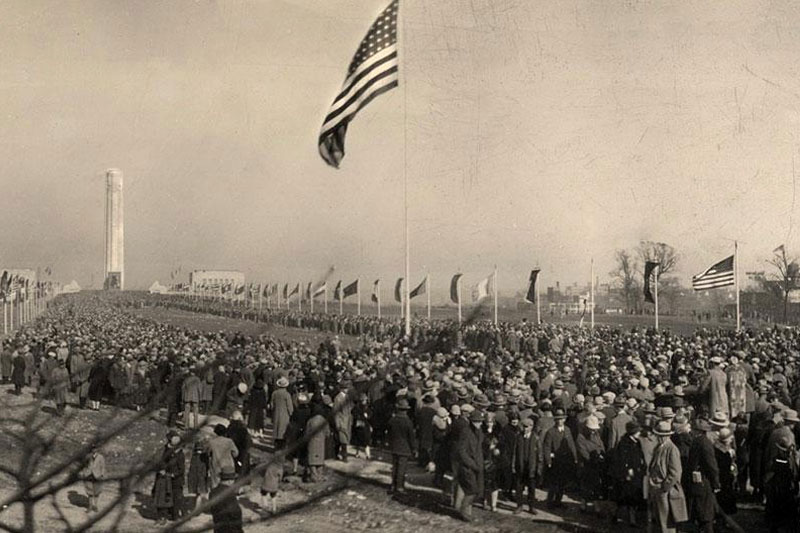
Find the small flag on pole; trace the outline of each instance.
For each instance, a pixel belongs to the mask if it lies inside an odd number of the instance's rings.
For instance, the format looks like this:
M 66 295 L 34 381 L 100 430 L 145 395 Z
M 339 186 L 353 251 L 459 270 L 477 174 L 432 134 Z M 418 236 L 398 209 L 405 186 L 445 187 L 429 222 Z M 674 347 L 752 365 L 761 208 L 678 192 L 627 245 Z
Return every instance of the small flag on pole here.
M 657 262 L 648 261 L 645 263 L 644 274 L 644 298 L 646 302 L 651 303 L 655 303 L 655 300 L 651 291 L 651 278 L 654 278 L 653 272 L 660 264 Z
M 334 301 L 339 301 L 342 299 L 341 296 L 341 287 L 342 283 L 341 280 L 340 280 L 335 287 L 333 297 Z
M 450 287 L 450 298 L 453 303 L 458 304 L 459 302 L 459 295 L 458 286 L 460 279 L 463 275 L 461 273 L 457 273 L 452 277 Z
M 359 111 L 378 96 L 398 86 L 398 65 L 397 28 L 398 0 L 393 0 L 374 22 L 358 48 L 348 68 L 347 75 L 342 88 L 332 105 L 324 121 L 319 138 L 319 153 L 326 163 L 333 167 L 338 168 L 345 154 L 345 137 L 349 123 Z
M 696 291 L 711 289 L 725 286 L 734 285 L 735 281 L 734 264 L 734 257 L 733 255 L 713 265 L 702 273 L 693 277 L 692 282 L 693 289 Z
M 536 295 L 537 297 L 536 288 L 536 284 L 538 276 L 540 269 L 533 269 L 530 275 L 528 288 L 525 299 L 528 302 L 532 304 L 536 303 Z
M 299 282 L 292 290 L 289 294 L 288 297 L 290 297 L 296 294 L 299 294 L 300 286 Z
M 404 278 L 400 277 L 396 282 L 395 286 L 394 295 L 395 301 L 399 302 L 403 301 L 401 288 L 402 290 L 402 285 Z
M 343 299 L 349 296 L 354 295 L 358 293 L 359 284 L 359 280 L 357 280 L 344 287 L 342 294 L 343 294 Z
M 473 289 L 472 294 L 473 302 L 477 303 L 488 297 L 493 294 L 494 288 L 494 274 L 490 274 L 489 276 L 478 283 Z
M 287 300 L 288 298 L 288 284 L 284 284 L 282 294 L 284 300 Z
M 373 286 L 373 290 L 371 296 L 371 301 L 375 303 L 379 303 L 379 293 L 378 295 L 380 280 L 378 279 L 374 282 Z
M 313 295 L 315 298 L 325 293 L 327 289 L 327 281 L 325 281 L 314 290 Z
M 409 295 L 409 298 L 412 299 L 419 295 L 425 294 L 427 289 L 427 285 L 428 277 L 426 276 L 423 280 L 418 286 L 413 289 Z

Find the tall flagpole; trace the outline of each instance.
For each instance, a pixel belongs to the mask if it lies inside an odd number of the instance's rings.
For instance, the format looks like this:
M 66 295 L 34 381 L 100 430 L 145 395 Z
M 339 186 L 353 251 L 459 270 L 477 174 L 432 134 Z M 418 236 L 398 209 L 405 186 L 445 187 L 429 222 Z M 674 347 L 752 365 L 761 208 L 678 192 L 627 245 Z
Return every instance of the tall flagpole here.
M 494 272 L 493 288 L 494 296 L 494 325 L 497 326 L 498 324 L 498 274 L 497 265 L 495 265 Z
M 380 280 L 378 280 L 376 289 L 377 295 L 377 313 L 378 319 L 381 319 L 381 290 Z
M 740 296 L 739 264 L 738 253 L 738 241 L 735 241 L 734 267 L 734 271 L 736 295 L 736 328 L 737 332 L 741 330 Z
M 654 293 L 655 315 L 655 328 L 657 332 L 659 328 L 659 316 L 658 293 L 658 280 L 660 272 L 660 263 L 654 270 Z
M 404 95 L 403 114 L 403 127 L 404 131 L 403 150 L 403 157 L 404 161 L 403 168 L 404 212 L 405 247 L 405 285 L 404 289 L 405 299 L 404 303 L 405 317 L 405 335 L 410 337 L 411 331 L 410 308 L 410 246 L 408 208 L 408 177 L 407 173 L 408 161 L 408 136 L 407 132 L 408 128 L 407 112 L 408 108 L 408 96 L 407 77 L 405 76 L 406 58 L 406 25 L 404 19 L 405 11 L 404 2 L 400 2 L 399 7 L 398 20 L 402 27 L 401 29 L 400 42 L 403 46 L 397 46 L 400 53 L 401 67 L 398 74 L 403 77 L 403 91 Z
M 360 278 L 358 278 L 356 282 L 357 286 L 357 296 L 358 300 L 357 307 L 357 315 L 360 316 L 361 314 L 361 303 L 360 282 Z
M 430 281 L 429 274 L 426 274 L 425 285 L 426 283 L 427 306 L 427 320 L 431 320 L 431 302 L 430 285 Z
M 326 281 L 324 289 L 324 313 L 328 315 L 328 292 L 327 281 Z
M 591 327 L 593 330 L 595 326 L 594 307 L 594 293 L 595 289 L 594 284 L 595 286 L 594 271 L 594 261 L 592 257 L 591 262 L 591 286 L 590 284 L 591 290 L 590 298 L 591 312 Z
M 458 320 L 459 326 L 462 322 L 462 299 L 461 284 L 462 280 L 460 276 L 457 282 L 457 288 L 458 310 Z

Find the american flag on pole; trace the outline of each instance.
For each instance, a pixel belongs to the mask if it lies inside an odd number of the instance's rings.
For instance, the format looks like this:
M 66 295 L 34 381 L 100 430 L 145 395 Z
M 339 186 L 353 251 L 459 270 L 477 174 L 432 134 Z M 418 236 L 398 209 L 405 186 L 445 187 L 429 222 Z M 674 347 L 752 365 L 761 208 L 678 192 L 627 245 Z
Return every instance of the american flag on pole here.
M 713 265 L 704 272 L 693 277 L 692 282 L 693 289 L 696 291 L 711 289 L 726 286 L 734 285 L 735 281 L 734 262 L 734 257 L 733 255 Z
M 346 78 L 340 92 L 334 101 L 324 121 L 319 138 L 319 151 L 322 158 L 330 165 L 337 169 L 345 154 L 344 142 L 348 125 L 358 112 L 376 97 L 398 86 L 398 65 L 397 26 L 398 0 L 393 0 L 374 22 L 359 47 L 349 66 Z

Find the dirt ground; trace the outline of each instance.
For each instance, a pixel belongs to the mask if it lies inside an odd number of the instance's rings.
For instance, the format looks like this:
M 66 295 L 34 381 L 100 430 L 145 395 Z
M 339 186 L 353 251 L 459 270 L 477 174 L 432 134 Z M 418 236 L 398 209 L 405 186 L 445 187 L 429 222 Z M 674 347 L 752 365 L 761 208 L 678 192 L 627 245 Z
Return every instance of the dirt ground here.
M 409 492 L 400 499 L 394 499 L 385 492 L 390 482 L 390 466 L 379 450 L 374 461 L 352 458 L 349 462 L 329 461 L 325 482 L 308 484 L 291 475 L 282 487 L 278 502 L 278 512 L 273 516 L 260 507 L 258 484 L 247 488 L 239 498 L 248 532 L 348 533 L 362 531 L 441 533 L 445 531 L 482 532 L 637 531 L 627 526 L 611 526 L 607 518 L 579 512 L 577 503 L 568 499 L 566 507 L 554 515 L 541 508 L 539 515 L 513 515 L 511 503 L 501 502 L 500 512 L 494 513 L 475 508 L 475 523 L 466 524 L 455 517 L 449 505 L 449 496 L 431 487 L 431 475 L 416 467 L 410 469 Z M 43 462 L 42 471 L 86 442 L 97 428 L 127 423 L 136 413 L 104 407 L 100 412 L 70 409 L 68 417 L 56 417 L 51 404 L 36 405 L 28 388 L 21 397 L 10 394 L 11 385 L 0 385 L 0 450 L 0 466 L 15 466 L 21 455 L 20 444 L 9 435 L 23 427 L 14 420 L 35 410 L 34 424 L 42 424 L 42 436 L 57 436 L 57 445 Z M 120 473 L 161 452 L 166 432 L 161 412 L 134 423 L 104 448 L 109 474 Z M 240 331 L 248 335 L 265 332 L 299 341 L 316 343 L 325 338 L 323 334 L 163 309 L 143 309 L 135 312 L 159 321 L 209 331 Z M 83 484 L 77 483 L 58 492 L 55 500 L 43 500 L 36 507 L 37 531 L 66 531 L 65 519 L 73 529 L 86 520 L 87 497 Z M 91 531 L 110 532 L 119 518 L 119 532 L 157 531 L 150 495 L 153 479 L 152 474 L 137 487 L 134 497 L 95 526 Z M 765 531 L 762 508 L 750 505 L 743 509 L 735 518 L 746 531 Z M 16 527 L 22 523 L 22 509 L 18 504 L 0 511 L 0 521 Z M 269 439 L 256 440 L 255 461 L 263 461 L 269 458 Z M 0 499 L 8 497 L 16 489 L 13 480 L 3 475 L 0 479 Z M 197 530 L 210 526 L 210 515 L 200 515 L 181 530 Z M 118 494 L 119 487 L 109 482 L 104 488 L 100 500 L 101 508 Z M 540 500 L 546 496 L 539 490 L 537 495 Z M 189 496 L 188 505 L 194 505 L 194 498 Z

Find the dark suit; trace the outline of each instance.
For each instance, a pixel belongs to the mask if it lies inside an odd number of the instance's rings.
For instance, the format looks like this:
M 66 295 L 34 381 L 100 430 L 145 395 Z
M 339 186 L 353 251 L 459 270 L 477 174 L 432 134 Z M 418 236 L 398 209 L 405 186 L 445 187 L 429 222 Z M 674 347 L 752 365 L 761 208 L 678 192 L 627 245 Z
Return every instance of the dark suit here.
M 408 458 L 412 456 L 416 447 L 416 438 L 413 424 L 408 416 L 406 411 L 402 410 L 395 413 L 388 422 L 388 432 L 389 448 L 392 455 L 393 466 L 392 473 L 392 491 L 403 491 L 404 487 Z
M 456 480 L 465 497 L 458 503 L 458 495 L 456 499 L 461 516 L 470 520 L 472 503 L 477 495 L 483 495 L 484 489 L 484 470 L 483 447 L 484 436 L 481 428 L 470 424 L 460 432 L 456 446 L 459 467 Z
M 546 481 L 548 485 L 548 502 L 557 504 L 561 502 L 565 488 L 573 476 L 577 462 L 577 454 L 575 444 L 571 432 L 565 427 L 560 432 L 556 425 L 546 432 L 542 446 L 542 455 L 546 469 Z
M 538 437 L 533 431 L 527 439 L 521 434 L 518 435 L 515 444 L 513 458 L 513 463 L 515 471 L 515 490 L 517 506 L 521 508 L 523 504 L 523 492 L 527 486 L 528 492 L 528 502 L 531 509 L 535 500 L 536 479 L 540 473 Z
M 691 514 L 700 524 L 702 531 L 713 531 L 713 524 L 716 511 L 716 499 L 713 491 L 721 488 L 718 466 L 712 442 L 704 434 L 694 440 L 689 454 L 688 469 L 690 473 L 690 485 L 688 491 L 690 498 Z

